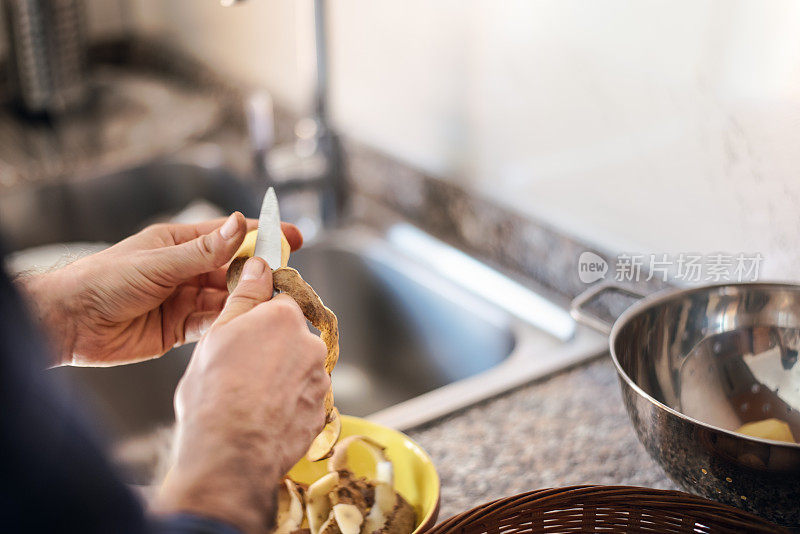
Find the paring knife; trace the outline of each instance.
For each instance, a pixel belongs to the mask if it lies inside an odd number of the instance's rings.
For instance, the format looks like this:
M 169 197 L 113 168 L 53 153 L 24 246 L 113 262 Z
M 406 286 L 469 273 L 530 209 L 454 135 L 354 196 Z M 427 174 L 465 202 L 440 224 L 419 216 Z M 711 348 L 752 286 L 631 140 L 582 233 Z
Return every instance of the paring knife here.
M 282 250 L 282 235 L 280 214 L 277 197 L 273 187 L 269 187 L 263 199 L 259 219 L 255 246 L 253 255 L 261 258 L 266 261 L 270 268 L 274 270 L 281 267 Z

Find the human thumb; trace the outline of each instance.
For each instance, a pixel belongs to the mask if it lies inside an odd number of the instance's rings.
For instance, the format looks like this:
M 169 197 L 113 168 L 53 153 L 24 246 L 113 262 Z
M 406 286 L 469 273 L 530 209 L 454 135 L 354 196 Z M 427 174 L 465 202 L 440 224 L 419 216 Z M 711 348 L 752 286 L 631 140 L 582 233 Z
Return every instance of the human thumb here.
M 257 257 L 253 257 L 248 259 L 244 265 L 239 283 L 229 296 L 223 309 L 215 324 L 221 325 L 247 312 L 262 303 L 271 299 L 273 292 L 272 271 L 263 259 Z

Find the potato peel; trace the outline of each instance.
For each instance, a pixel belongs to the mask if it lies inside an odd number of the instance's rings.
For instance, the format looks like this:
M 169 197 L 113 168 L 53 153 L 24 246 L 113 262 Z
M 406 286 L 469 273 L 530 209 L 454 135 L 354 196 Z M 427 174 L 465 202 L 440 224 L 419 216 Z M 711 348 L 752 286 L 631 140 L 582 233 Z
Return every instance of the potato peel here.
M 339 353 L 339 342 L 338 321 L 334 313 L 324 305 L 321 299 L 309 284 L 302 278 L 297 270 L 287 267 L 283 267 L 273 271 L 273 288 L 292 297 L 301 309 L 304 315 L 314 327 L 320 330 L 320 336 L 327 348 L 327 356 L 325 362 L 325 370 L 330 374 L 338 361 Z
M 319 532 L 328 520 L 332 510 L 331 504 L 328 495 L 335 488 L 339 481 L 338 473 L 329 473 L 316 481 L 310 485 L 306 493 L 306 511 L 309 528 L 313 534 Z
M 339 343 L 338 320 L 333 312 L 325 306 L 320 298 L 310 285 L 300 275 L 297 270 L 287 267 L 283 267 L 273 271 L 273 288 L 292 297 L 299 306 L 307 320 L 320 331 L 320 336 L 327 348 L 325 363 L 325 370 L 330 375 L 338 361 L 339 353 Z M 324 406 L 326 413 L 326 425 L 322 432 L 315 439 L 307 454 L 307 458 L 312 461 L 318 461 L 330 456 L 342 430 L 338 412 L 334 408 L 332 388 L 326 395 L 324 402 Z
M 410 534 L 416 526 L 416 514 L 413 507 L 394 488 L 394 468 L 392 462 L 386 457 L 384 446 L 365 436 L 355 435 L 344 438 L 337 446 L 327 465 L 329 472 L 310 485 L 304 493 L 308 534 Z M 376 465 L 373 478 L 358 477 L 349 469 L 348 454 L 350 448 L 355 442 L 367 449 Z
M 303 279 L 297 270 L 287 267 L 290 246 L 282 234 L 282 250 L 281 267 L 273 270 L 273 288 L 290 296 L 297 303 L 307 320 L 320 331 L 320 336 L 327 349 L 324 365 L 327 373 L 331 374 L 339 358 L 339 341 L 338 320 L 335 314 L 325 306 L 322 300 L 309 284 Z M 313 442 L 306 456 L 310 461 L 319 461 L 330 456 L 341 432 L 341 424 L 338 411 L 334 408 L 333 392 L 330 388 L 324 399 L 324 408 L 326 415 L 326 425 Z M 228 269 L 226 280 L 229 292 L 232 292 L 238 283 L 244 263 L 254 253 L 256 230 L 247 234 L 243 243 Z
M 363 531 L 368 533 L 379 532 L 387 526 L 391 518 L 393 518 L 399 495 L 393 490 L 393 465 L 386 456 L 384 447 L 368 437 L 361 435 L 354 435 L 345 438 L 337 445 L 333 454 L 328 462 L 328 471 L 337 472 L 347 469 L 349 448 L 355 443 L 359 443 L 367 448 L 375 463 L 374 498 L 373 506 L 364 519 L 364 527 Z M 401 524 L 405 524 L 404 520 Z
M 277 521 L 277 526 L 273 532 L 276 534 L 290 534 L 295 532 L 300 529 L 304 518 L 303 502 L 302 497 L 296 484 L 291 479 L 286 478 L 279 491 Z
M 376 532 L 389 534 L 402 533 L 409 533 L 413 531 L 416 520 L 416 516 L 413 507 L 397 492 L 395 496 L 396 501 L 391 513 L 383 527 Z
M 311 461 L 316 462 L 328 458 L 332 453 L 341 433 L 341 421 L 338 410 L 334 407 L 328 417 L 329 419 L 323 429 L 314 439 L 305 456 Z
M 331 508 L 338 527 L 342 534 L 360 534 L 362 524 L 364 520 L 363 514 L 356 505 L 347 503 L 338 503 Z
M 337 445 L 333 453 L 328 462 L 328 468 L 329 472 L 346 470 L 348 461 L 348 452 L 351 445 L 355 443 L 360 443 L 367 447 L 372 456 L 377 466 L 382 462 L 386 462 L 385 450 L 383 446 L 368 437 L 361 435 L 353 435 L 343 439 Z

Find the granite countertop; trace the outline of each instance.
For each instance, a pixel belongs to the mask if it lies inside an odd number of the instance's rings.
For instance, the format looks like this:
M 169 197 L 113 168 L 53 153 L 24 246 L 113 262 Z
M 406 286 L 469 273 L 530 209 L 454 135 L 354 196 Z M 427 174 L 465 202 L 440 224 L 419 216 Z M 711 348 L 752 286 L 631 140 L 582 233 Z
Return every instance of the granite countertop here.
M 491 500 L 535 489 L 582 484 L 633 485 L 665 489 L 678 489 L 650 457 L 637 439 L 625 411 L 615 371 L 607 354 L 600 359 L 539 381 L 408 432 L 431 456 L 437 467 L 441 480 L 441 520 Z

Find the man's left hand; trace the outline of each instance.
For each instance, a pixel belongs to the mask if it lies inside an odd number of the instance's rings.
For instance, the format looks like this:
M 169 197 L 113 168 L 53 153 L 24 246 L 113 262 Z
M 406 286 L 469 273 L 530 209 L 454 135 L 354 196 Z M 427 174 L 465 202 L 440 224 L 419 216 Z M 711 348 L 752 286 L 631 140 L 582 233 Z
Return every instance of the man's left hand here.
M 225 220 L 217 220 L 196 224 L 159 224 L 151 226 L 103 251 L 81 259 L 61 269 L 24 280 L 24 286 L 58 350 L 56 365 L 105 366 L 134 362 L 160 356 L 177 345 L 198 340 L 220 313 L 228 295 L 225 282 L 226 266 L 242 242 L 247 230 L 257 227 L 257 220 L 247 220 L 238 211 Z M 303 239 L 295 226 L 283 223 L 283 231 L 293 251 L 301 246 Z

